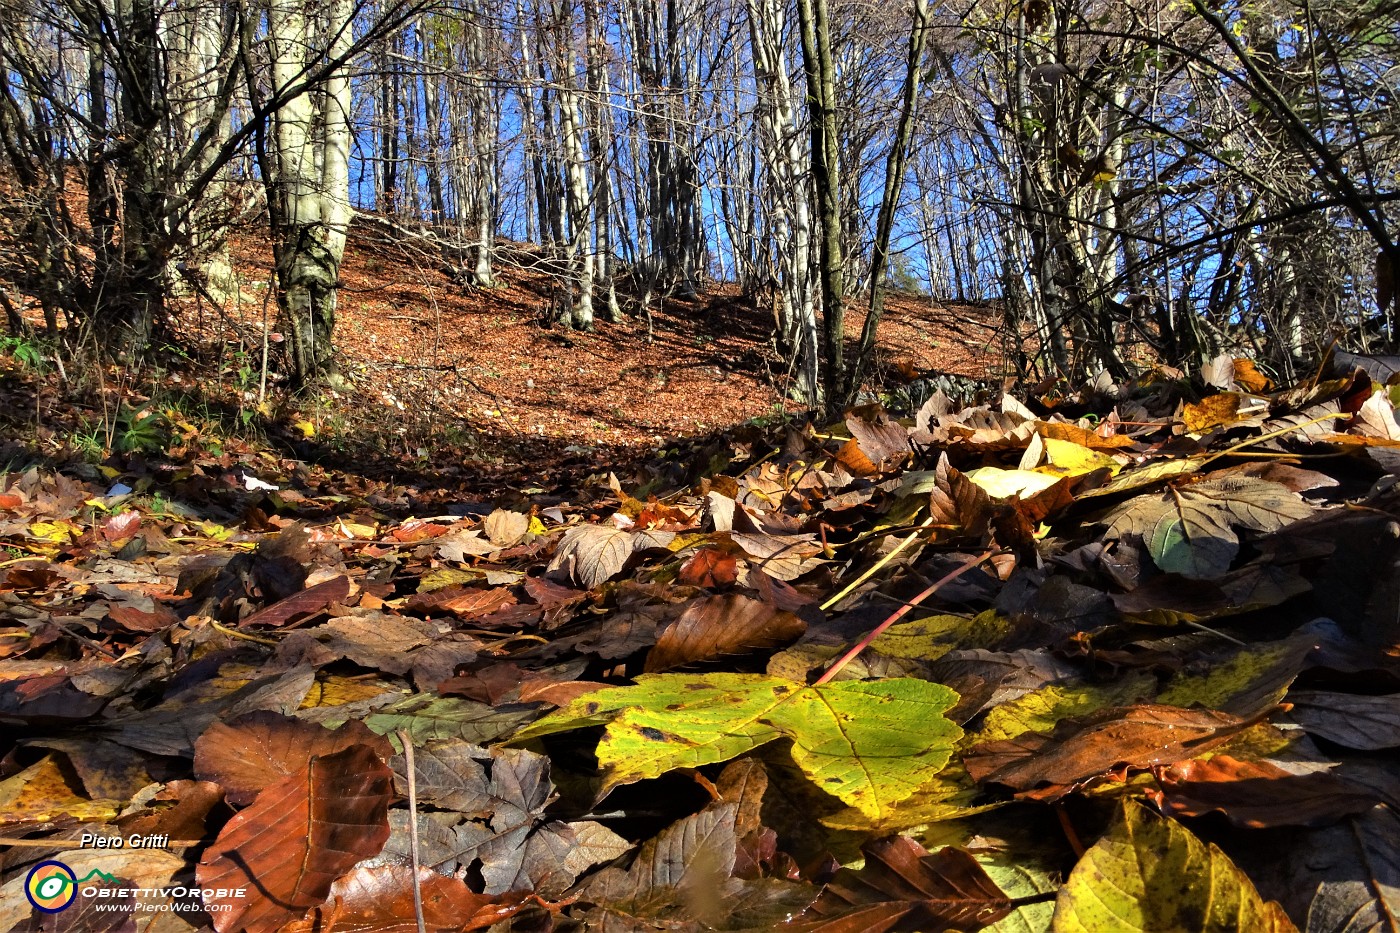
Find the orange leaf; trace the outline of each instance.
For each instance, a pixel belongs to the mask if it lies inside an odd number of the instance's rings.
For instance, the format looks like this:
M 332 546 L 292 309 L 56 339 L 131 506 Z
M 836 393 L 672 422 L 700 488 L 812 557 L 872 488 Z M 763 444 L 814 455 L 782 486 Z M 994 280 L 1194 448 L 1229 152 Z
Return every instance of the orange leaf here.
M 253 805 L 232 817 L 195 872 L 200 888 L 234 893 L 204 897 L 217 932 L 275 930 L 325 902 L 334 881 L 360 861 L 378 854 L 390 835 L 387 812 L 392 795 L 392 772 L 369 745 L 353 745 L 339 752 L 314 759 L 306 767 L 262 791 Z

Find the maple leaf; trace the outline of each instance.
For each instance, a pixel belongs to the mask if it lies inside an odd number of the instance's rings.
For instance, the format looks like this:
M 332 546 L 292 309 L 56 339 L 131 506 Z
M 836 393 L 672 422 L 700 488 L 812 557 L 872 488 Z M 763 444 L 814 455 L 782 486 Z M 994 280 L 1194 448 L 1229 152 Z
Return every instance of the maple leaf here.
M 728 760 L 759 746 L 786 737 L 793 740 L 792 758 L 821 789 L 877 818 L 937 773 L 948 761 L 961 729 L 941 715 L 957 701 L 957 694 L 946 687 L 907 677 L 872 683 L 842 682 L 813 686 L 761 675 L 731 674 L 643 674 L 632 687 L 610 688 L 589 693 L 517 733 L 511 742 L 597 725 L 607 725 L 596 755 L 605 772 L 604 789 L 660 775 L 672 770 Z
M 1233 529 L 1237 527 L 1263 532 L 1274 531 L 1313 513 L 1313 508 L 1285 486 L 1248 477 L 1236 475 L 1209 479 L 1195 484 L 1169 488 L 1156 496 L 1135 498 L 1108 515 L 1108 536 L 1116 539 L 1133 534 L 1143 539 L 1156 564 L 1163 570 L 1194 579 L 1213 579 L 1225 575 L 1238 551 L 1240 541 Z

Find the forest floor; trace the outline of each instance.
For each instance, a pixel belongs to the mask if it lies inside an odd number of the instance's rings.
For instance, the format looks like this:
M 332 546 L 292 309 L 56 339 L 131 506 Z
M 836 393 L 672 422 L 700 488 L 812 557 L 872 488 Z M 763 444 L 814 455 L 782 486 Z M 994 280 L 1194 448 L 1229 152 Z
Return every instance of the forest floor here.
M 801 410 L 786 397 L 792 380 L 774 346 L 774 315 L 731 285 L 717 283 L 691 300 L 667 298 L 654 301 L 649 319 L 636 312 L 615 323 L 600 320 L 591 332 L 565 330 L 548 320 L 558 281 L 538 252 L 506 246 L 498 263 L 499 283 L 491 288 L 464 287 L 452 281 L 430 256 L 362 231 L 351 237 L 344 263 L 336 336 L 342 371 L 353 388 L 318 412 L 321 422 L 339 419 L 398 421 L 408 454 L 424 420 L 439 445 L 463 438 L 478 441 L 485 452 L 515 449 L 524 438 L 599 448 L 649 449 L 673 437 L 702 435 L 713 429 Z M 927 297 L 895 293 L 888 298 L 870 390 L 876 394 L 926 370 L 994 380 L 1007 370 L 997 312 L 987 305 L 946 304 Z M 271 248 L 264 238 L 252 232 L 239 238 L 234 251 L 244 288 L 230 315 L 256 343 L 272 306 L 265 300 Z M 209 345 L 230 338 L 228 325 L 199 300 L 186 303 L 184 321 L 203 327 Z M 848 333 L 854 341 L 865 316 L 862 297 L 848 314 Z M 532 443 L 530 449 L 544 451 L 550 444 Z
M 560 279 L 537 249 L 502 242 L 494 287 L 465 287 L 453 281 L 436 255 L 365 224 L 353 228 L 345 257 L 335 335 L 341 381 L 315 396 L 288 398 L 262 370 L 281 337 L 268 285 L 273 270 L 267 234 L 252 227 L 234 234 L 231 252 L 240 294 L 218 307 L 205 294 L 173 299 L 174 336 L 184 358 L 169 368 L 65 383 L 56 372 L 26 385 L 8 407 L 11 438 L 34 435 L 39 451 L 60 461 L 75 454 L 90 459 L 143 441 L 122 442 L 133 418 L 146 411 L 173 412 L 198 431 L 268 442 L 290 457 L 363 477 L 490 494 L 529 483 L 565 486 L 596 472 L 654 459 L 677 442 L 699 443 L 739 424 L 767 427 L 803 412 L 788 396 L 793 380 L 775 347 L 773 310 L 725 283 L 713 284 L 693 299 L 657 298 L 645 317 L 620 282 L 619 299 L 631 312 L 615 323 L 600 319 L 592 331 L 567 330 L 549 320 Z M 899 292 L 888 295 L 868 391 L 877 398 L 928 372 L 998 382 L 1010 369 L 1000 317 L 993 304 L 950 303 Z M 854 344 L 865 316 L 863 295 L 848 309 L 847 338 Z
M 1400 724 L 1400 386 L 1345 367 L 1279 388 L 1247 359 L 1219 358 L 1191 379 L 1153 369 L 1134 380 L 962 406 L 936 393 L 912 420 L 863 405 L 830 426 L 787 415 L 765 313 L 721 292 L 655 314 L 582 334 L 541 326 L 551 280 L 528 270 L 474 293 L 363 241 L 351 248 L 339 325 L 345 382 L 314 397 L 262 396 L 263 292 L 252 281 L 233 314 L 189 301 L 179 326 L 204 333 L 185 365 L 133 375 L 9 338 L 0 351 L 0 931 L 148 929 L 159 933 L 306 933 L 325 929 L 581 931 L 585 929 L 853 933 L 874 929 L 1194 929 L 1220 915 L 1249 930 L 1333 929 L 1313 919 L 1343 917 L 1377 930 L 1396 915 Z M 924 369 L 997 376 L 994 320 L 973 310 L 894 300 L 875 392 Z M 251 239 L 237 248 L 248 279 L 266 275 L 265 252 Z

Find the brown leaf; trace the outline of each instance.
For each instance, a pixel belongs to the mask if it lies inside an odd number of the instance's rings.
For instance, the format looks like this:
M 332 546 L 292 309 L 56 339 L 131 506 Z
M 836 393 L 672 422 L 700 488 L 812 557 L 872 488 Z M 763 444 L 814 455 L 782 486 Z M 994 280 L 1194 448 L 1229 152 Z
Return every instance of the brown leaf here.
M 419 519 L 411 519 L 392 531 L 391 536 L 396 540 L 401 542 L 410 543 L 441 536 L 448 531 L 447 527 L 439 524 Z
M 204 838 L 205 820 L 208 814 L 224 797 L 222 789 L 216 783 L 205 781 L 176 780 L 169 783 L 148 802 L 147 808 L 121 817 L 117 822 L 124 835 L 138 834 L 143 835 L 166 834 L 171 840 L 198 840 Z
M 859 477 L 866 477 L 878 473 L 879 469 L 873 461 L 863 451 L 858 441 L 852 439 L 844 443 L 838 450 L 835 457 L 838 463 L 854 476 Z
M 233 817 L 198 866 L 196 876 L 201 889 L 243 890 L 242 896 L 206 897 L 217 933 L 274 930 L 324 902 L 334 881 L 359 861 L 377 855 L 389 835 L 387 812 L 392 795 L 392 774 L 381 758 L 369 745 L 353 745 L 339 752 L 315 758 L 304 768 L 262 791 L 252 805 Z
M 394 674 L 404 674 L 416 664 L 415 649 L 433 643 L 439 634 L 437 623 L 375 611 L 363 611 L 333 619 L 314 630 L 314 634 L 334 656 L 346 658 L 361 666 Z
M 1001 919 L 1011 911 L 1012 903 L 969 853 L 949 845 L 932 854 L 908 837 L 896 836 L 870 842 L 861 847 L 867 859 L 861 871 L 842 869 L 793 928 L 814 933 L 865 933 L 869 931 L 917 930 L 922 931 L 975 930 Z
M 524 539 L 529 529 L 529 516 L 519 512 L 497 509 L 487 516 L 483 524 L 483 529 L 491 543 L 502 548 L 513 546 Z
M 414 594 L 406 600 L 404 608 L 407 613 L 418 615 L 434 615 L 450 613 L 459 618 L 470 620 L 479 619 L 508 606 L 515 604 L 516 600 L 507 587 L 499 587 L 486 589 L 459 585 L 450 585 L 432 591 Z
M 733 585 L 737 578 L 737 557 L 715 547 L 706 547 L 698 550 L 679 570 L 678 579 L 682 584 L 719 589 Z
M 585 524 L 568 529 L 564 534 L 554 558 L 548 567 L 550 571 L 563 570 L 588 590 L 601 585 L 620 573 L 634 553 L 653 547 L 665 547 L 674 537 L 674 533 L 657 531 L 632 532 L 605 525 Z
M 164 630 L 180 623 L 181 619 L 173 610 L 161 603 L 156 603 L 154 611 L 148 612 L 131 605 L 115 605 L 108 611 L 108 619 L 130 632 L 141 633 L 152 633 Z
M 980 537 L 986 533 L 992 507 L 992 501 L 987 493 L 951 466 L 946 454 L 941 454 L 934 473 L 934 486 L 930 492 L 929 512 L 936 524 L 960 528 L 963 533 L 972 537 Z
M 317 613 L 346 598 L 350 591 L 350 582 L 347 576 L 339 576 L 307 588 L 267 607 L 243 620 L 239 627 L 258 625 L 281 626 L 296 618 Z
M 790 581 L 798 578 L 821 563 L 815 557 L 823 551 L 812 534 L 784 535 L 731 532 L 731 538 L 748 556 L 750 564 L 755 568 L 779 580 Z
M 360 867 L 331 885 L 327 904 L 312 910 L 306 918 L 284 925 L 278 933 L 318 933 L 333 929 L 339 933 L 415 933 L 417 927 L 412 868 L 406 865 L 391 864 L 372 867 Z M 459 879 L 446 877 L 426 867 L 419 867 L 418 879 L 425 929 L 433 933 L 457 933 L 485 929 L 508 918 L 537 899 L 527 891 L 492 897 L 474 893 Z
M 134 511 L 130 511 L 109 517 L 102 525 L 102 536 L 108 543 L 114 543 L 131 537 L 139 530 L 141 523 L 141 513 Z
M 214 722 L 195 743 L 194 773 L 202 780 L 212 781 L 222 785 L 229 802 L 239 806 L 251 802 L 262 789 L 306 768 L 311 759 L 332 754 L 358 744 L 368 745 L 386 758 L 391 751 L 388 742 L 357 721 L 347 722 L 334 730 L 269 711 L 257 711 L 238 718 L 228 723 Z
M 1224 754 L 1207 760 L 1195 759 L 1177 763 L 1156 773 L 1160 790 L 1151 796 L 1171 816 L 1199 816 L 1220 811 L 1235 826 L 1251 828 L 1272 828 L 1282 826 L 1318 826 L 1330 824 L 1347 815 L 1363 812 L 1378 804 L 1379 798 L 1326 772 L 1293 774 L 1268 761 L 1241 761 Z
M 737 593 L 701 598 L 692 603 L 679 618 L 661 633 L 647 658 L 645 669 L 647 673 L 666 671 L 698 661 L 712 660 L 721 656 L 740 654 L 759 649 L 780 647 L 791 643 L 805 632 L 806 624 L 794 614 L 776 608 L 769 604 Z
M 1321 691 L 1295 691 L 1289 693 L 1287 699 L 1294 706 L 1288 715 L 1309 733 L 1348 748 L 1369 751 L 1400 747 L 1400 694 L 1369 696 Z
M 883 469 L 897 464 L 907 457 L 911 450 L 908 430 L 893 420 L 881 409 L 876 407 L 853 410 L 846 420 L 846 425 L 852 436 L 859 444 L 859 448 L 876 469 Z
M 1101 709 L 1084 717 L 1061 720 L 1051 734 L 1029 732 L 1011 739 L 976 744 L 963 757 L 969 774 L 976 782 L 1003 784 L 1033 799 L 1056 800 L 1083 782 L 1120 767 L 1141 768 L 1169 764 L 1204 753 L 1255 722 L 1212 710 L 1191 710 L 1155 704 Z
M 664 903 L 683 904 L 696 910 L 701 919 L 710 914 L 729 916 L 719 895 L 734 866 L 736 853 L 735 821 L 737 806 L 731 802 L 713 805 L 668 827 L 643 845 L 629 868 L 609 867 L 592 876 L 570 892 L 582 901 L 626 910 L 641 902 L 657 909 Z

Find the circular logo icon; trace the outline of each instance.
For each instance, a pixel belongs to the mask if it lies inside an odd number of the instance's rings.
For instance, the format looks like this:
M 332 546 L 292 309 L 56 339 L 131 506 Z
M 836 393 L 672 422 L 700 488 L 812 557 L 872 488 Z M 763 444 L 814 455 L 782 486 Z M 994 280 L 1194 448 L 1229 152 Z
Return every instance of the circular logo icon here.
M 31 904 L 40 911 L 48 913 L 57 913 L 69 907 L 77 896 L 77 884 L 75 874 L 66 864 L 56 861 L 45 861 L 33 866 L 26 879 L 25 892 Z

